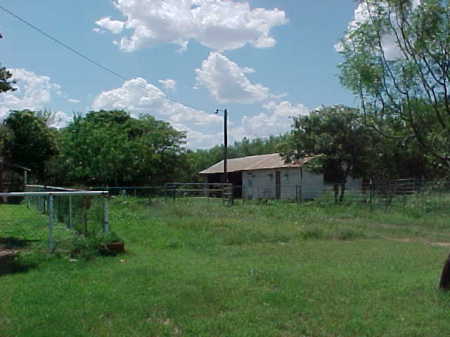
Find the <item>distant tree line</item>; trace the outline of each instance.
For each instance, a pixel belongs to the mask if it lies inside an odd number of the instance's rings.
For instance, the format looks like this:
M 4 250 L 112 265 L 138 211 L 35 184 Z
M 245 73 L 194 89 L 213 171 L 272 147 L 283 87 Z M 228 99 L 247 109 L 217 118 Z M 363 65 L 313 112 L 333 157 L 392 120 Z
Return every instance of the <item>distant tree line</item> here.
M 68 126 L 59 130 L 48 126 L 51 113 L 22 110 L 12 111 L 0 126 L 0 156 L 10 162 L 31 168 L 35 179 L 43 184 L 56 185 L 100 186 L 161 185 L 167 182 L 180 181 L 201 181 L 198 172 L 223 159 L 223 146 L 216 146 L 209 149 L 190 150 L 185 148 L 185 133 L 176 130 L 168 123 L 160 121 L 149 115 L 137 118 L 122 110 L 104 111 L 92 111 L 83 116 L 76 115 Z M 244 139 L 231 145 L 228 150 L 230 158 L 277 152 L 281 144 L 287 140 L 289 135 L 263 139 Z
M 103 111 L 92 111 L 83 116 L 75 116 L 68 126 L 59 130 L 47 126 L 50 115 L 46 113 L 24 110 L 12 111 L 0 126 L 0 156 L 10 162 L 31 168 L 37 181 L 47 184 L 81 186 L 102 186 L 161 185 L 167 182 L 181 181 L 188 182 L 202 181 L 197 173 L 223 159 L 223 146 L 215 146 L 209 149 L 190 150 L 185 148 L 185 133 L 176 130 L 167 123 L 150 116 L 135 118 L 123 110 Z M 444 166 L 440 165 L 413 140 L 400 121 L 394 118 L 386 119 L 383 128 L 398 137 L 385 137 L 374 128 L 368 116 L 354 108 L 338 105 L 318 108 L 308 115 L 294 118 L 291 131 L 283 135 L 260 139 L 243 139 L 228 147 L 229 158 L 233 158 L 279 152 L 283 154 L 288 161 L 311 156 L 319 156 L 310 165 L 310 169 L 324 174 L 327 181 L 344 184 L 348 177 L 381 180 L 412 177 L 429 178 L 445 176 L 449 173 Z

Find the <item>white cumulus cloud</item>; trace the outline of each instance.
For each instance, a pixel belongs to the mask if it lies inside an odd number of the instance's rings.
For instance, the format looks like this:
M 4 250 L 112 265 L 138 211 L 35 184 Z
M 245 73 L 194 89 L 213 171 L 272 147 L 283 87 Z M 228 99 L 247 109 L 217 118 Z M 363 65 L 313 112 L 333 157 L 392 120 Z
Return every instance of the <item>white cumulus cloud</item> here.
M 171 79 L 167 79 L 163 80 L 159 80 L 158 82 L 162 85 L 164 89 L 169 90 L 175 90 L 177 82 L 175 80 Z
M 289 131 L 293 122 L 292 118 L 307 114 L 311 111 L 307 107 L 301 104 L 294 104 L 288 101 L 277 102 L 272 101 L 262 105 L 265 111 L 253 116 L 245 116 L 242 118 L 241 125 L 234 128 L 235 137 L 239 139 L 245 137 L 249 138 L 266 137 L 273 135 L 278 135 L 283 134 Z
M 210 52 L 208 59 L 204 60 L 200 68 L 196 70 L 197 77 L 196 78 L 198 87 L 203 87 L 207 88 L 213 97 L 220 103 L 243 103 L 248 104 L 263 101 L 270 97 L 270 90 L 266 87 L 260 84 L 252 83 L 246 75 L 255 72 L 250 68 L 243 68 L 223 55 L 217 52 Z
M 183 49 L 187 48 L 189 41 L 193 40 L 209 48 L 216 50 L 226 50 L 237 49 L 249 44 L 258 48 L 265 48 L 274 46 L 276 42 L 271 33 L 272 28 L 287 23 L 286 13 L 278 9 L 252 8 L 248 1 L 222 0 L 115 0 L 114 5 L 126 19 L 122 20 L 114 20 L 108 17 L 97 21 L 98 26 L 117 34 L 129 32 L 129 34 L 122 37 L 118 44 L 122 50 L 133 51 L 143 47 L 161 43 L 171 43 L 179 45 Z
M 124 22 L 116 20 L 113 20 L 109 17 L 105 17 L 95 22 L 97 25 L 102 28 L 108 30 L 113 33 L 117 34 L 121 33 L 124 27 Z M 98 32 L 102 31 L 97 28 L 98 29 L 94 29 L 94 31 Z
M 69 123 L 73 121 L 73 117 L 62 111 L 56 111 L 58 112 L 51 113 L 48 119 L 46 124 L 50 127 L 55 128 L 62 128 L 66 127 Z
M 222 120 L 219 116 L 189 107 L 177 102 L 170 100 L 164 92 L 152 84 L 141 78 L 136 78 L 125 82 L 120 88 L 102 92 L 96 97 L 92 105 L 92 109 L 96 110 L 103 109 L 107 110 L 114 109 L 122 109 L 128 111 L 135 117 L 147 114 L 151 114 L 157 118 L 170 122 L 175 127 L 179 130 L 187 131 L 188 135 L 188 142 L 195 140 L 191 136 L 195 136 L 195 128 L 202 130 L 212 127 L 221 125 Z
M 5 118 L 11 110 L 21 110 L 25 109 L 34 110 L 44 110 L 51 101 L 52 95 L 59 94 L 61 89 L 59 85 L 52 82 L 48 76 L 44 76 L 38 75 L 30 71 L 23 69 L 10 69 L 9 71 L 11 72 L 16 83 L 14 86 L 17 90 L 0 94 L 0 119 Z
M 192 148 L 208 148 L 223 142 L 223 116 L 209 113 L 186 106 L 181 103 L 170 100 L 165 93 L 154 85 L 141 78 L 136 78 L 125 82 L 118 88 L 100 93 L 95 99 L 91 107 L 93 110 L 106 109 L 104 110 L 121 109 L 128 111 L 135 117 L 147 114 L 151 114 L 157 118 L 169 122 L 175 129 L 187 132 L 187 147 Z M 282 134 L 289 131 L 292 124 L 292 117 L 308 114 L 310 109 L 301 104 L 296 104 L 286 101 L 278 101 L 272 100 L 262 105 L 262 112 L 255 115 L 245 116 L 237 120 L 229 121 L 229 142 L 240 140 L 244 137 L 250 138 L 263 137 Z

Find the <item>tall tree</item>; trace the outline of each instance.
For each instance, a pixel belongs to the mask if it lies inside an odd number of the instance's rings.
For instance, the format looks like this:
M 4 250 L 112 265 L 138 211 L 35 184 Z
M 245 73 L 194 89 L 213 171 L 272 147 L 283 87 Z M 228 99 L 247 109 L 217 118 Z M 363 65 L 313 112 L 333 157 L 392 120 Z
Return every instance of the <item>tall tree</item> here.
M 0 70 L 0 94 L 8 91 L 12 91 L 16 89 L 11 85 L 15 82 L 11 80 L 12 74 L 3 67 L 1 67 Z M 5 126 L 1 125 L 0 126 L 0 158 L 3 156 L 4 146 L 6 142 L 10 135 L 9 131 Z M 1 33 L 0 36 L 1 38 Z
M 88 113 L 85 117 L 78 116 L 67 128 L 62 131 L 61 140 L 61 155 L 58 159 L 59 164 L 67 173 L 65 178 L 72 182 L 93 185 L 101 185 L 158 184 L 171 179 L 183 165 L 179 156 L 183 153 L 184 133 L 175 130 L 167 123 L 148 116 L 137 119 L 133 118 L 124 111 L 98 111 Z
M 0 163 L 0 191 L 3 191 L 3 163 L 3 159 L 5 155 L 5 146 L 6 142 L 10 139 L 10 133 L 8 129 L 4 126 L 0 124 L 0 160 L 2 160 Z M 12 74 L 5 69 L 4 67 L 0 67 L 0 94 L 9 91 L 16 90 L 11 85 L 15 82 L 11 80 Z M 0 33 L 0 39 L 2 36 Z
M 450 72 L 450 9 L 448 0 L 361 0 L 359 5 L 360 19 L 350 25 L 341 43 L 341 51 L 345 61 L 341 65 L 341 77 L 343 84 L 352 90 L 361 99 L 363 110 L 373 118 L 375 130 L 384 136 L 394 138 L 403 137 L 403 141 L 413 138 L 418 145 L 437 163 L 450 169 L 450 98 L 449 94 Z M 396 118 L 408 132 L 402 135 L 390 133 L 391 129 L 384 127 L 386 118 Z
M 343 201 L 345 189 L 345 184 L 349 176 L 357 178 L 364 176 L 368 171 L 372 140 L 371 131 L 365 124 L 362 116 L 357 109 L 340 105 L 318 108 L 306 116 L 295 117 L 290 141 L 286 145 L 284 153 L 289 160 L 313 156 L 318 156 L 317 160 L 311 163 L 313 170 L 324 174 L 325 180 L 334 185 L 337 200 Z
M 33 170 L 33 175 L 41 179 L 45 177 L 45 169 L 47 161 L 58 152 L 54 131 L 47 127 L 46 122 L 41 113 L 25 110 L 20 111 L 12 111 L 2 124 L 10 131 L 11 137 L 5 142 L 5 158 L 12 162 L 27 167 Z

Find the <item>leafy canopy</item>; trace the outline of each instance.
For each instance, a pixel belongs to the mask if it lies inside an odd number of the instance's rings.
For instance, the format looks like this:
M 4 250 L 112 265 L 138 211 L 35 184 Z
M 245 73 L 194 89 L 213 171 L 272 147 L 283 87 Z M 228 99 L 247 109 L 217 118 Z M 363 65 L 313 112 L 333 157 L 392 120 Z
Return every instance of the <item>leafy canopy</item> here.
M 12 111 L 3 123 L 3 124 L 10 136 L 6 139 L 4 147 L 4 156 L 11 162 L 30 168 L 35 176 L 41 178 L 45 175 L 46 163 L 50 158 L 58 153 L 55 132 L 46 126 L 46 120 L 41 113 L 25 110 L 20 111 Z
M 289 159 L 319 156 L 318 160 L 312 161 L 312 170 L 326 174 L 325 178 L 331 182 L 345 182 L 348 176 L 361 177 L 367 170 L 367 158 L 370 151 L 371 137 L 371 130 L 366 127 L 362 116 L 357 109 L 341 105 L 318 108 L 306 116 L 295 117 L 291 138 L 285 149 L 284 153 Z
M 11 81 L 12 75 L 6 68 L 2 67 L 0 67 L 0 93 L 11 91 L 15 90 L 15 89 L 12 85 L 15 83 L 12 79 Z
M 158 184 L 170 179 L 180 167 L 180 157 L 183 152 L 185 134 L 174 129 L 166 122 L 160 121 L 149 115 L 137 119 L 132 117 L 126 111 L 100 111 L 89 112 L 85 117 L 75 117 L 72 123 L 62 131 L 61 140 L 62 155 L 56 160 L 64 167 L 69 179 L 75 182 L 93 185 L 151 184 Z
M 341 51 L 345 61 L 341 65 L 341 75 L 342 83 L 360 97 L 364 111 L 370 115 L 376 128 L 381 134 L 399 138 L 399 134 L 391 134 L 392 128 L 385 128 L 387 118 L 397 119 L 408 132 L 402 135 L 405 142 L 413 138 L 417 145 L 435 161 L 450 169 L 450 98 L 449 94 L 450 72 L 450 14 L 449 0 L 423 0 L 419 1 L 401 0 L 361 0 L 360 4 L 363 20 L 350 25 L 341 43 Z

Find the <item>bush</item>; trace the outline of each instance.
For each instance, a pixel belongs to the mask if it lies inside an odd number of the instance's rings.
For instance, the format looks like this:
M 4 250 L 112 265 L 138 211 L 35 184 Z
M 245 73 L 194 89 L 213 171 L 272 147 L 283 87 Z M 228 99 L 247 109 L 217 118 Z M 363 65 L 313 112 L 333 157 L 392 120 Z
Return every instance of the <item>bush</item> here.
M 116 255 L 117 251 L 111 249 L 111 243 L 122 243 L 123 245 L 123 241 L 114 231 L 109 233 L 95 233 L 87 236 L 78 234 L 75 236 L 72 242 L 73 248 L 71 252 L 71 257 L 81 258 L 87 260 L 91 259 L 99 255 Z

